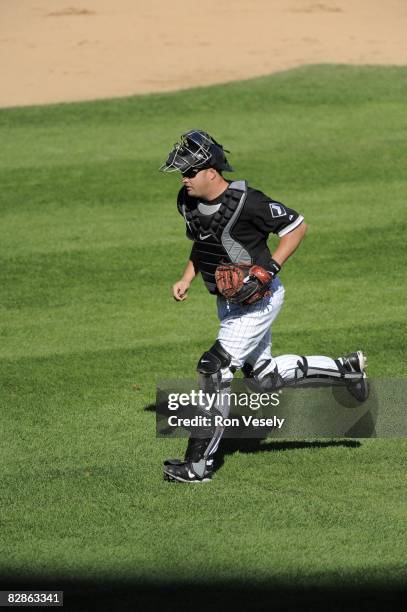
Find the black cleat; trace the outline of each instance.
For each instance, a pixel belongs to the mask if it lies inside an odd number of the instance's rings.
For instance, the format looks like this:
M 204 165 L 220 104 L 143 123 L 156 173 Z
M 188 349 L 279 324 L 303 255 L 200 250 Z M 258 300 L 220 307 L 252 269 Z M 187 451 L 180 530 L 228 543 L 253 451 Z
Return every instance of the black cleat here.
M 186 461 L 180 459 L 174 458 L 169 458 L 164 461 L 164 466 L 168 466 L 172 465 L 177 466 L 182 465 L 186 463 Z
M 209 482 L 211 479 L 213 469 L 212 468 L 213 460 L 210 461 L 211 465 L 208 465 L 209 461 L 206 461 L 201 467 L 199 463 L 195 464 L 191 462 L 180 462 L 177 464 L 171 463 L 173 464 L 164 463 L 164 480 L 172 482 L 193 483 L 198 483 Z M 203 474 L 199 476 L 199 472 L 203 469 Z
M 369 395 L 369 385 L 365 369 L 367 366 L 367 359 L 362 351 L 359 351 L 351 353 L 341 358 L 346 373 L 352 374 L 356 375 L 352 378 L 345 375 L 347 388 L 350 394 L 360 402 L 366 401 Z
M 356 352 L 350 353 L 342 357 L 341 358 L 344 368 L 349 372 L 357 372 L 362 373 L 367 366 L 367 359 L 362 351 L 358 351 Z
M 187 482 L 206 482 L 210 480 L 213 472 L 213 466 L 214 462 L 213 457 L 204 460 L 204 453 L 210 441 L 208 438 L 194 438 L 190 437 L 188 443 L 184 458 L 184 460 L 176 459 L 168 459 L 164 461 L 164 480 L 170 481 Z
M 206 449 L 210 441 L 210 438 L 197 438 L 189 437 L 187 446 L 183 460 L 179 459 L 168 459 L 164 461 L 164 465 L 179 465 L 186 462 L 194 461 L 198 461 L 203 456 Z

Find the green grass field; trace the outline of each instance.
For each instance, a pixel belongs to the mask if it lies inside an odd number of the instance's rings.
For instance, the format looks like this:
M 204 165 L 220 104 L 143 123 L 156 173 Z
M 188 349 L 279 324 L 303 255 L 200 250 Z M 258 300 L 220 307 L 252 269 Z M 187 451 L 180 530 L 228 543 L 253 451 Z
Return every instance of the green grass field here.
M 407 122 L 407 68 L 307 67 L 255 80 L 177 93 L 84 103 L 0 111 L 1 384 L 1 540 L 0 573 L 5 577 L 55 576 L 74 581 L 135 580 L 139 584 L 228 584 L 295 587 L 334 585 L 400 584 L 407 579 L 405 439 L 346 441 L 263 442 L 257 450 L 226 448 L 223 466 L 209 485 L 190 487 L 162 482 L 162 460 L 183 453 L 185 440 L 156 440 L 153 410 L 157 379 L 192 377 L 197 359 L 216 337 L 217 323 L 214 302 L 198 279 L 186 303 L 175 304 L 169 288 L 181 273 L 191 247 L 174 204 L 180 177 L 156 172 L 179 133 L 194 126 L 211 132 L 233 152 L 229 158 L 239 177 L 304 214 L 310 228 L 303 245 L 281 273 L 286 289 L 286 305 L 274 327 L 273 353 L 328 354 L 334 356 L 362 347 L 368 354 L 370 376 L 389 378 L 405 377 L 406 274 L 405 269 Z M 132 609 L 127 599 L 120 609 Z

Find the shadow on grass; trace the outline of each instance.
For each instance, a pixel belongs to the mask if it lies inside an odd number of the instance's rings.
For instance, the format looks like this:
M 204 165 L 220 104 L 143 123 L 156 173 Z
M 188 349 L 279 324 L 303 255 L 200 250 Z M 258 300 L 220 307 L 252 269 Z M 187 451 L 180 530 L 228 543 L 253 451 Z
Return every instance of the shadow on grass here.
M 144 411 L 149 412 L 153 412 L 155 413 L 157 409 L 156 403 L 152 403 L 145 406 L 144 407 Z
M 357 448 L 361 446 L 361 442 L 354 440 L 327 440 L 323 441 L 279 440 L 265 442 L 264 439 L 253 438 L 245 439 L 227 439 L 223 438 L 215 455 L 215 471 L 221 468 L 227 455 L 231 455 L 237 452 L 244 453 L 274 452 L 304 449 L 320 449 L 334 447 L 338 447 Z
M 19 579 L 0 577 L 0 589 L 14 591 L 31 590 L 64 591 L 64 601 L 63 606 L 64 610 L 81 611 L 95 610 L 126 612 L 132 610 L 178 612 L 207 610 L 223 612 L 228 609 L 261 611 L 270 610 L 322 610 L 337 611 L 342 610 L 363 612 L 388 609 L 393 611 L 405 609 L 401 604 L 407 593 L 407 589 L 404 585 L 374 584 L 365 584 L 358 586 L 348 586 L 342 582 L 339 576 L 332 576 L 332 586 L 300 586 L 293 584 L 280 584 L 271 576 L 268 584 L 246 584 L 237 581 L 221 582 L 199 580 L 167 582 L 142 580 L 137 578 L 115 579 L 105 577 L 98 580 L 68 579 L 61 577 L 28 576 L 24 579 L 21 575 Z
M 310 441 L 302 440 L 271 440 L 265 434 L 264 437 L 234 438 L 223 438 L 220 443 L 215 455 L 214 471 L 218 470 L 224 465 L 226 455 L 231 455 L 237 452 L 243 453 L 274 452 L 286 451 L 302 449 L 321 449 L 333 447 L 338 447 L 357 448 L 361 446 L 360 442 L 356 440 L 350 439 Z M 155 403 L 144 406 L 144 410 L 150 412 L 157 412 L 157 407 Z M 185 439 L 187 445 L 187 436 Z

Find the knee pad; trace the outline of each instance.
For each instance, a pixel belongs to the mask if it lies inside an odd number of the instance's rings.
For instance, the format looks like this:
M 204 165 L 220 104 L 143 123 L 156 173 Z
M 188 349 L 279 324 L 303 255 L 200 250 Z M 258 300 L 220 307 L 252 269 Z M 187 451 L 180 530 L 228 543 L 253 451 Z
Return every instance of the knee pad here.
M 249 363 L 247 362 L 246 361 L 242 367 L 242 371 L 245 379 L 253 378 L 253 366 Z
M 232 357 L 222 346 L 218 339 L 211 348 L 202 355 L 197 365 L 197 370 L 200 376 L 200 380 L 203 382 L 206 389 L 212 391 L 218 390 L 226 386 L 229 386 L 235 370 L 235 368 L 230 367 Z
M 231 356 L 222 346 L 218 339 L 211 348 L 201 356 L 197 366 L 197 371 L 202 374 L 210 375 L 214 374 L 222 369 L 230 366 L 231 360 Z
M 227 392 L 230 388 L 235 368 L 230 367 L 232 357 L 222 346 L 218 339 L 213 346 L 201 356 L 197 366 L 197 370 L 199 374 L 199 381 L 200 387 L 205 393 L 218 393 L 218 400 L 214 408 L 227 417 L 229 410 L 229 406 L 227 396 Z
M 263 362 L 259 367 L 255 369 L 247 362 L 243 365 L 242 370 L 249 388 L 256 391 L 271 392 L 282 387 L 283 385 L 283 380 L 278 371 L 276 364 L 274 368 L 272 367 L 273 361 L 270 359 Z

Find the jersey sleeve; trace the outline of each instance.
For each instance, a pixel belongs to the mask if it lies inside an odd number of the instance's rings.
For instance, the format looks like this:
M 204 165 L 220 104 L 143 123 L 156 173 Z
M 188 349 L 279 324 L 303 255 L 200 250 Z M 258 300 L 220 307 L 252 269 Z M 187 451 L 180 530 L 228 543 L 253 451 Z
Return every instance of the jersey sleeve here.
M 261 193 L 262 197 L 257 197 L 252 207 L 253 219 L 256 226 L 262 231 L 269 234 L 272 233 L 277 234 L 280 238 L 297 228 L 304 220 L 303 216 L 293 209 L 289 208 L 280 202 L 274 200 Z

